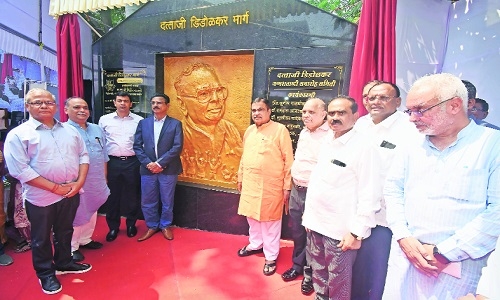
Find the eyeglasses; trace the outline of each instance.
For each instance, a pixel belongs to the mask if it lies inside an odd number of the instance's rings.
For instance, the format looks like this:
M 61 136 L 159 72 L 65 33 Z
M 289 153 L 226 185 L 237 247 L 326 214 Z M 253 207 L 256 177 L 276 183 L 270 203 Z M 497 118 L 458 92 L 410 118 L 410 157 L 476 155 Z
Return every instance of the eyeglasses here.
M 33 101 L 28 103 L 29 104 L 33 106 L 38 107 L 42 106 L 44 104 L 47 106 L 52 106 L 56 105 L 56 102 L 54 101 Z
M 412 110 L 408 109 L 403 112 L 407 114 L 410 116 L 413 114 L 414 116 L 419 118 L 423 116 L 423 114 L 431 109 L 444 103 L 455 98 L 457 96 L 454 96 L 450 98 L 440 102 L 425 109 L 421 110 Z
M 471 108 L 471 111 L 474 112 L 481 111 L 479 112 L 484 112 L 484 110 L 476 108 L 477 107 L 475 107 Z
M 376 95 L 378 96 L 369 97 L 367 96 L 363 97 L 363 100 L 366 102 L 372 102 L 378 100 L 382 102 L 387 102 L 394 98 L 398 98 L 394 96 Z
M 196 98 L 199 103 L 204 104 L 208 103 L 208 102 L 214 98 L 211 97 L 215 94 L 218 100 L 224 100 L 228 97 L 228 92 L 227 88 L 223 87 L 217 87 L 215 88 L 207 88 L 196 91 L 196 95 L 184 95 L 182 96 L 187 97 Z

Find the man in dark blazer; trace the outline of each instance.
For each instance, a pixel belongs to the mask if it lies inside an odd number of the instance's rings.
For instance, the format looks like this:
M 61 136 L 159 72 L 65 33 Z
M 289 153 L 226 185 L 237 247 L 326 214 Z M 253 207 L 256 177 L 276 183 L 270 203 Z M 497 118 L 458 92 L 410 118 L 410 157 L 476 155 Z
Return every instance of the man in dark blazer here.
M 170 99 L 166 94 L 156 94 L 151 99 L 153 115 L 140 121 L 137 127 L 134 140 L 134 150 L 141 164 L 140 168 L 141 180 L 141 205 L 148 230 L 137 240 L 140 242 L 146 240 L 159 231 L 161 231 L 164 237 L 169 240 L 173 240 L 173 233 L 170 227 L 173 217 L 174 194 L 178 176 L 182 171 L 180 156 L 183 145 L 183 134 L 181 122 L 167 115 Z

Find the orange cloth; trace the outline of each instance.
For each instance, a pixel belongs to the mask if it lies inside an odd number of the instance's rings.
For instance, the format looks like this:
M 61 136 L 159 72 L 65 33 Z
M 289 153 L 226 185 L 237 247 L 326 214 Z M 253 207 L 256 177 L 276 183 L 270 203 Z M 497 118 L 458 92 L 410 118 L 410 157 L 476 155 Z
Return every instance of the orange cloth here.
M 282 218 L 284 204 L 283 199 L 283 190 L 291 190 L 291 175 L 290 170 L 293 163 L 293 151 L 291 139 L 288 130 L 284 125 L 271 121 L 260 126 L 252 125 L 246 130 L 243 140 L 243 152 L 238 173 L 238 182 L 242 182 L 242 188 L 238 210 L 238 214 L 252 218 L 259 221 L 276 221 Z

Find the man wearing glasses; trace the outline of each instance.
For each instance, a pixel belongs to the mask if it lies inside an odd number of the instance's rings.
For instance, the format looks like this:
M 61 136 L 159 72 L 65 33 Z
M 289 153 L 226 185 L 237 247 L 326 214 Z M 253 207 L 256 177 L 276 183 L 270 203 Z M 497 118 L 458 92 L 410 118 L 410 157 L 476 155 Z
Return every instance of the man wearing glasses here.
M 33 266 L 45 294 L 54 294 L 59 292 L 63 289 L 55 274 L 78 273 L 84 273 L 91 269 L 90 264 L 84 264 L 73 262 L 71 254 L 71 241 L 73 230 L 73 221 L 80 202 L 79 192 L 83 185 L 89 168 L 89 156 L 83 140 L 77 130 L 72 126 L 66 123 L 61 123 L 54 118 L 57 109 L 54 97 L 51 93 L 43 89 L 36 88 L 29 91 L 26 95 L 26 107 L 30 115 L 29 120 L 13 129 L 7 136 L 5 144 L 5 157 L 10 174 L 21 182 L 24 192 L 24 197 L 27 215 L 31 224 Z M 52 234 L 54 239 L 52 244 Z
M 151 104 L 153 115 L 139 122 L 134 139 L 134 150 L 141 164 L 140 170 L 141 178 L 141 205 L 148 230 L 138 239 L 139 243 L 149 238 L 160 230 L 167 240 L 173 240 L 173 233 L 170 227 L 173 219 L 174 194 L 178 176 L 182 171 L 180 156 L 183 145 L 183 135 L 181 122 L 167 115 L 170 104 L 170 98 L 164 94 L 156 94 L 151 99 Z
M 372 137 L 380 159 L 380 193 L 383 189 L 383 183 L 396 152 L 404 148 L 408 141 L 416 138 L 419 134 L 414 125 L 408 120 L 408 116 L 398 109 L 401 103 L 400 90 L 395 84 L 381 81 L 373 81 L 366 84 L 363 90 L 363 103 L 369 114 L 358 119 L 354 127 L 359 131 L 363 132 Z M 383 292 L 387 271 L 387 266 L 390 250 L 392 233 L 387 224 L 385 202 L 382 197 L 376 216 L 376 226 L 372 228 L 370 237 L 364 239 L 361 247 L 358 251 L 353 269 L 353 279 L 351 299 L 381 299 Z
M 215 71 L 210 65 L 202 63 L 196 63 L 187 67 L 177 78 L 174 84 L 181 110 L 185 117 L 183 121 L 184 139 L 184 148 L 182 156 L 182 163 L 184 171 L 183 176 L 193 178 L 213 180 L 222 182 L 237 183 L 237 172 L 242 152 L 242 140 L 240 134 L 234 124 L 224 119 L 228 91 L 226 87 L 222 86 Z
M 489 104 L 483 99 L 479 98 L 475 98 L 475 102 L 474 106 L 471 110 L 472 115 L 475 117 L 476 123 L 480 125 L 498 130 L 500 130 L 500 127 L 497 126 L 483 120 L 488 116 L 489 106 Z
M 466 88 L 459 78 L 450 74 L 436 74 L 423 77 L 416 81 L 408 93 L 406 106 L 410 119 L 424 136 L 412 142 L 401 155 L 397 155 L 388 174 L 384 190 L 384 196 L 387 206 L 387 219 L 393 235 L 384 299 L 455 299 L 468 293 L 475 293 L 481 270 L 485 266 L 489 254 L 494 248 L 500 232 L 500 190 L 498 186 L 500 179 L 500 132 L 480 126 L 468 118 L 467 111 L 468 98 Z

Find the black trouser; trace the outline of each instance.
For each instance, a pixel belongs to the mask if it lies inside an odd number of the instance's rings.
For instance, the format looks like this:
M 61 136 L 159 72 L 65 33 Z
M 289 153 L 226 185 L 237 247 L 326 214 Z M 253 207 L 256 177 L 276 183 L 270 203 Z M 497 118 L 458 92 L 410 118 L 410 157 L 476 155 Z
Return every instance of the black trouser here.
M 55 270 L 66 266 L 72 263 L 71 248 L 71 240 L 73 232 L 73 223 L 80 200 L 80 195 L 78 194 L 70 198 L 65 198 L 55 203 L 45 207 L 36 206 L 25 200 L 26 211 L 28 218 L 31 223 L 31 244 L 33 265 L 38 278 L 44 278 L 55 274 Z M 54 234 L 54 253 L 52 249 L 51 232 Z
M 140 175 L 139 171 L 140 163 L 135 156 L 123 160 L 119 158 L 110 156 L 107 166 L 108 167 L 107 174 L 108 186 L 110 190 L 110 194 L 105 204 L 106 210 L 106 220 L 110 230 L 119 229 L 120 223 L 120 215 L 126 216 L 126 227 L 135 225 L 140 209 Z
M 293 185 L 290 196 L 289 209 L 290 207 L 290 220 L 292 237 L 294 244 L 293 252 L 292 255 L 293 267 L 296 271 L 301 273 L 304 271 L 304 275 L 310 277 L 312 271 L 308 266 L 306 255 L 307 234 L 305 229 L 302 225 L 302 217 L 305 207 L 305 200 L 307 189 L 306 187 L 298 187 Z

